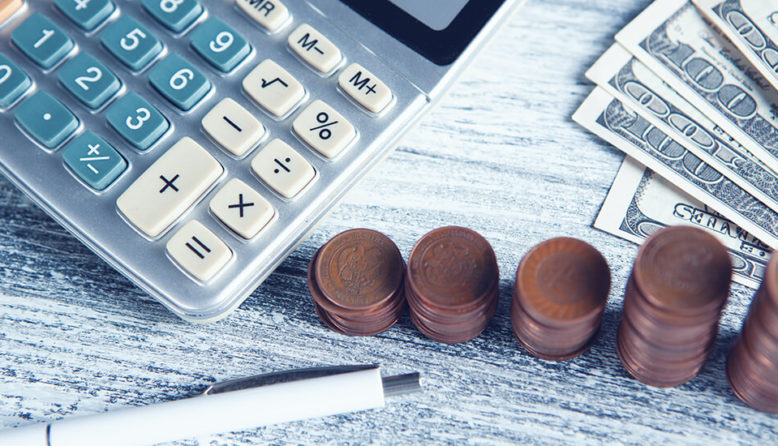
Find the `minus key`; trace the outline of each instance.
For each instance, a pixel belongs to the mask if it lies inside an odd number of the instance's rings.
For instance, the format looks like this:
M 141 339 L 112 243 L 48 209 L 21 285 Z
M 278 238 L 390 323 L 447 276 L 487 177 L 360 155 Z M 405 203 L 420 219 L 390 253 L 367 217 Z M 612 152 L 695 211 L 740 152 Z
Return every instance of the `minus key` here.
M 258 144 L 266 132 L 264 127 L 252 114 L 231 98 L 225 98 L 212 108 L 204 117 L 201 122 L 204 130 L 220 147 L 236 157 L 242 157 Z

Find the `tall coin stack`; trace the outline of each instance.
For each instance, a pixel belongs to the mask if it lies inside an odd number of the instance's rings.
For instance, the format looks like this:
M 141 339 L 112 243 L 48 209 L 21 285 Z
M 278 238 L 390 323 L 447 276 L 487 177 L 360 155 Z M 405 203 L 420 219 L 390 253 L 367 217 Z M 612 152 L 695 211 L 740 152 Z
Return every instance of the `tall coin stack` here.
M 494 251 L 487 241 L 476 232 L 462 227 L 450 226 L 436 229 L 423 236 L 413 248 L 408 261 L 405 290 L 412 322 L 425 335 L 440 342 L 452 344 L 467 341 L 476 337 L 486 328 L 497 307 L 499 290 L 499 273 Z
M 673 226 L 658 231 L 648 238 L 639 249 L 626 290 L 623 313 L 618 334 L 617 351 L 624 367 L 635 378 L 649 385 L 660 387 L 673 387 L 687 382 L 698 374 L 714 345 L 721 312 L 727 300 L 732 270 L 731 260 L 725 247 L 710 234 L 690 226 Z
M 338 234 L 319 249 L 311 261 L 308 271 L 308 284 L 314 300 L 314 306 L 321 320 L 334 331 L 349 335 L 373 335 L 384 331 L 396 323 L 404 308 L 403 283 L 405 264 L 397 247 L 389 238 L 379 232 L 367 229 L 353 229 Z
M 512 328 L 517 339 L 531 354 L 542 359 L 556 361 L 567 360 L 579 355 L 589 347 L 600 325 L 610 287 L 610 273 L 606 260 L 594 247 L 580 240 L 566 237 L 549 239 L 532 248 L 521 261 L 516 274 L 511 311 Z
M 731 387 L 738 398 L 753 408 L 761 411 L 778 414 L 778 342 L 778 255 L 773 254 L 770 260 L 762 283 L 751 304 L 739 337 L 728 356 L 727 373 Z

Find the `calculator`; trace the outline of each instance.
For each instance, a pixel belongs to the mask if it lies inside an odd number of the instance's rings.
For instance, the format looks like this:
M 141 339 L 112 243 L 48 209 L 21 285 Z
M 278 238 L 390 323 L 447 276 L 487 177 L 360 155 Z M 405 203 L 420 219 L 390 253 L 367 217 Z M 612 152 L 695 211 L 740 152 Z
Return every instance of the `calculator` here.
M 39 206 L 99 256 L 183 319 L 195 322 L 216 321 L 232 312 L 282 261 L 360 178 L 391 152 L 403 134 L 426 113 L 494 32 L 523 2 L 519 0 L 67 0 L 42 1 L 0 0 L 0 171 Z

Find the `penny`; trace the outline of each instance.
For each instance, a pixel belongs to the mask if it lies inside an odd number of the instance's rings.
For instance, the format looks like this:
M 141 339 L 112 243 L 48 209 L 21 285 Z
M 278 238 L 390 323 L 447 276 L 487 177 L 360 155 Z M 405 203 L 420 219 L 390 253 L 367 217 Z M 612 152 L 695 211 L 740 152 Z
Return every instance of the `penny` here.
M 726 248 L 711 235 L 700 229 L 689 226 L 671 226 L 660 230 L 651 235 L 640 247 L 635 262 L 633 272 L 636 286 L 644 297 L 655 306 L 666 309 L 670 309 L 680 314 L 689 314 L 704 313 L 722 305 L 728 296 L 732 270 L 732 263 Z

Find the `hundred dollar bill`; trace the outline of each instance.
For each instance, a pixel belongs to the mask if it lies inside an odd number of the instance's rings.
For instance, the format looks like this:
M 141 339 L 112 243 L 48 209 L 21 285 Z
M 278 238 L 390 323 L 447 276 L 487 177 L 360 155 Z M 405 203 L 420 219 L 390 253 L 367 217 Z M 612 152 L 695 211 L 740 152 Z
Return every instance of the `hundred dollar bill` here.
M 778 170 L 778 94 L 726 38 L 704 20 L 697 9 L 687 0 L 657 0 L 615 36 L 616 40 L 692 104 L 774 171 Z
M 702 203 L 689 196 L 653 172 L 627 156 L 619 170 L 594 224 L 597 228 L 639 244 L 654 232 L 664 227 L 674 225 L 691 225 L 702 229 L 712 234 L 727 247 L 733 262 L 733 280 L 748 287 L 757 288 L 764 274 L 771 250 L 767 246 L 744 230 Z
M 703 15 L 728 37 L 734 45 L 772 85 L 774 89 L 778 89 L 778 3 L 765 0 L 692 0 Z
M 718 211 L 727 218 L 771 247 L 778 248 L 778 214 L 752 196 L 681 145 L 676 141 L 619 100 L 597 86 L 574 114 L 574 120 L 680 188 L 693 197 Z
M 632 107 L 647 120 L 680 143 L 686 148 L 772 209 L 778 212 L 778 175 L 758 161 L 741 146 L 725 135 L 717 136 L 716 125 L 676 93 L 655 74 L 617 43 L 604 53 L 585 75 L 615 97 Z

